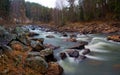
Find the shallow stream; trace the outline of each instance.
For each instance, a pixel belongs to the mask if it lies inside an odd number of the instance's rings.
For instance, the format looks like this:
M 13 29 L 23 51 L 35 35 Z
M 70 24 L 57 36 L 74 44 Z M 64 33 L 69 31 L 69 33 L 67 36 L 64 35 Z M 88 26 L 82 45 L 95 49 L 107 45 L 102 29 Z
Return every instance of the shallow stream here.
M 46 32 L 44 29 L 38 28 L 34 30 L 30 30 L 33 32 L 36 32 L 40 34 L 41 35 L 34 37 L 37 38 L 44 38 L 45 40 L 44 39 L 44 44 L 51 44 L 56 46 L 60 46 L 60 48 L 56 50 L 54 50 L 54 54 L 57 59 L 59 64 L 63 67 L 64 71 L 64 74 L 62 75 L 120 75 L 120 43 L 111 41 L 109 41 L 106 39 L 106 35 L 104 34 L 92 34 L 82 35 L 75 33 L 67 33 L 68 35 L 72 34 L 76 34 L 77 35 L 76 39 L 78 40 L 76 41 L 86 41 L 90 43 L 84 47 L 91 49 L 91 53 L 86 55 L 87 58 L 85 60 L 79 61 L 74 59 L 70 57 L 66 58 L 68 59 L 62 60 L 60 59 L 59 54 L 61 52 L 74 45 L 80 43 L 78 42 L 68 42 L 63 40 L 69 38 L 69 36 L 67 37 L 63 37 L 61 33 L 55 32 Z M 52 35 L 56 37 L 54 38 L 46 38 L 47 35 Z

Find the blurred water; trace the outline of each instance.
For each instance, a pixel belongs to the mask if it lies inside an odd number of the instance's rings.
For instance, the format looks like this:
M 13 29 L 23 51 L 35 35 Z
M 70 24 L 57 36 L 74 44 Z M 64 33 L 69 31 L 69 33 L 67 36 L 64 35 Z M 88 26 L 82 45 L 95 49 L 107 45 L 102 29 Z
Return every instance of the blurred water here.
M 68 58 L 64 60 L 60 60 L 59 55 L 59 53 L 67 48 L 72 46 L 80 42 L 75 43 L 77 42 L 68 42 L 63 40 L 68 38 L 70 37 L 64 37 L 59 33 L 51 32 L 47 32 L 43 31 L 40 29 L 36 30 L 31 30 L 32 32 L 36 32 L 40 34 L 41 35 L 34 37 L 37 38 L 43 38 L 45 39 L 44 44 L 52 44 L 56 46 L 60 46 L 61 48 L 57 50 L 54 51 L 54 54 L 57 59 L 58 59 L 58 63 L 62 66 L 64 70 L 64 74 L 62 75 L 120 75 L 120 43 L 115 42 L 106 40 L 106 36 L 103 34 L 98 34 L 82 35 L 78 34 L 76 38 L 79 41 L 86 41 L 90 43 L 84 47 L 91 49 L 91 53 L 85 56 L 88 58 L 83 61 L 78 61 L 72 58 L 68 57 Z M 46 38 L 47 35 L 52 35 L 56 37 L 54 38 Z

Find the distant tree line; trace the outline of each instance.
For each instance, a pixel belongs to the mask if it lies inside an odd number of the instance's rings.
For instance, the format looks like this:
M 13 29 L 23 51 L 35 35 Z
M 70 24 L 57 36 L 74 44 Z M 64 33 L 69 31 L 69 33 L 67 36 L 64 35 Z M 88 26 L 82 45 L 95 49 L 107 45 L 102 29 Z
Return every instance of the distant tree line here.
M 65 25 L 66 22 L 75 22 L 84 21 L 99 20 L 120 20 L 120 0 L 62 0 L 58 0 L 56 4 L 56 9 L 55 7 L 54 12 L 55 16 L 54 17 L 58 18 L 54 20 L 57 25 Z M 62 4 L 66 1 L 67 3 L 67 5 L 65 6 Z M 60 4 L 62 6 L 62 10 L 61 7 L 59 9 Z
M 65 25 L 67 21 L 68 22 L 78 22 L 83 21 L 100 20 L 120 20 L 120 0 L 56 0 L 56 6 L 55 8 L 51 8 L 45 7 L 41 5 L 36 3 L 26 2 L 24 1 L 26 0 L 0 0 L 0 19 L 6 19 L 4 20 L 10 19 L 10 21 L 13 21 L 17 23 L 22 23 L 31 21 L 34 22 L 38 21 L 45 22 L 49 22 L 54 21 L 55 24 L 59 26 Z

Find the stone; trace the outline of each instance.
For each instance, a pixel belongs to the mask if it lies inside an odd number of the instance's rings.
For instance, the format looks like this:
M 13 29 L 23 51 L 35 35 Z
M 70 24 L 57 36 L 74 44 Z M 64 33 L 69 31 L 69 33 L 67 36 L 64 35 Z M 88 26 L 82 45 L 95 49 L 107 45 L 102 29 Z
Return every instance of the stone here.
M 32 39 L 31 43 L 32 51 L 38 51 L 39 52 L 44 49 L 43 43 L 42 45 L 39 41 L 33 41 Z
M 0 26 L 0 46 L 5 45 L 6 45 L 13 39 L 13 35 L 8 32 L 4 27 Z
M 45 48 L 49 48 L 53 50 L 60 48 L 60 46 L 55 46 L 51 44 L 45 44 Z
M 63 71 L 63 69 L 58 63 L 54 62 L 50 62 L 49 65 L 48 69 L 45 75 L 62 75 Z
M 25 45 L 30 45 L 30 41 L 27 37 L 26 34 L 23 34 L 18 36 L 17 35 L 16 40 L 24 44 Z
M 68 37 L 67 33 L 62 33 L 62 36 L 67 37 Z
M 32 38 L 29 40 L 37 41 L 41 43 L 42 45 L 44 41 L 44 38 Z
M 27 58 L 25 61 L 25 65 L 24 63 L 25 67 L 28 67 L 36 71 L 38 71 L 43 74 L 45 74 L 47 70 L 48 66 L 47 62 L 41 57 L 37 56 L 35 57 Z
M 90 49 L 84 49 L 82 52 L 83 55 L 85 55 L 89 53 L 90 53 Z
M 27 28 L 18 26 L 19 27 L 16 27 L 13 31 L 13 33 L 17 34 L 19 36 L 25 34 L 29 32 L 29 28 L 28 30 Z
M 107 37 L 108 40 L 112 40 L 116 42 L 120 42 L 120 35 L 112 35 Z
M 60 56 L 63 61 L 66 57 L 67 59 L 67 56 L 65 52 L 61 52 L 60 55 Z
M 40 56 L 41 56 L 48 62 L 53 61 L 57 61 L 54 57 L 53 50 L 49 48 L 48 48 L 44 50 L 41 50 L 40 52 Z
M 23 51 L 25 46 L 21 43 L 18 41 L 11 41 L 11 43 L 9 44 L 13 50 L 19 51 Z
M 77 58 L 79 55 L 79 51 L 75 50 L 70 49 L 72 50 L 67 50 L 66 53 L 69 53 L 67 54 L 71 57 Z

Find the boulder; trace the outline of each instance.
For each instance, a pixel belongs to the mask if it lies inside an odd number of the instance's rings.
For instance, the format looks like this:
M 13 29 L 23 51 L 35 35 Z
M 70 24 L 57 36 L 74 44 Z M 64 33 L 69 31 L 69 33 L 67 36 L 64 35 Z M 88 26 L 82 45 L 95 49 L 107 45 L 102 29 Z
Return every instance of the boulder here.
M 53 50 L 60 48 L 60 46 L 55 46 L 51 44 L 45 44 L 45 48 L 49 48 Z
M 37 56 L 35 57 L 27 58 L 25 61 L 25 65 L 24 63 L 25 67 L 29 67 L 30 68 L 43 74 L 45 74 L 47 70 L 48 66 L 47 62 L 41 57 Z
M 9 44 L 13 50 L 19 51 L 23 51 L 25 46 L 21 43 L 18 41 L 11 41 L 11 43 Z
M 30 41 L 27 37 L 26 34 L 21 35 L 17 36 L 15 40 L 20 42 L 24 44 L 25 45 L 30 45 Z
M 29 32 L 30 31 L 26 28 L 22 27 L 16 27 L 13 31 L 14 34 L 16 34 L 16 39 L 15 40 L 20 42 L 24 44 L 25 45 L 30 45 L 30 41 L 27 37 L 27 35 Z
M 67 50 L 66 53 L 69 53 L 67 54 L 71 57 L 77 58 L 79 55 L 79 51 L 71 49 L 72 50 Z
M 5 45 L 6 45 L 13 39 L 13 35 L 8 32 L 5 28 L 0 26 L 0 46 Z
M 65 52 L 61 52 L 60 55 L 60 56 L 63 61 L 66 57 L 67 59 L 67 56 Z
M 113 36 L 108 36 L 107 38 L 108 40 L 112 40 L 118 42 L 120 42 L 120 35 L 111 35 Z
M 63 71 L 63 69 L 59 64 L 54 62 L 50 62 L 48 66 L 48 69 L 45 75 L 62 75 Z
M 40 52 L 40 56 L 41 56 L 48 62 L 53 61 L 57 61 L 54 57 L 53 50 L 49 48 L 46 49 L 41 51 Z
M 31 43 L 32 51 L 38 51 L 39 52 L 44 49 L 43 43 L 42 45 L 41 42 L 37 41 L 35 41 L 31 40 Z
M 85 55 L 89 53 L 90 53 L 90 49 L 84 49 L 82 52 L 83 55 Z
M 61 59 L 65 60 L 64 59 L 67 57 L 67 53 L 70 57 L 77 58 L 79 57 L 79 51 L 72 49 L 70 49 L 64 52 L 61 52 L 60 55 Z
M 18 36 L 21 35 L 25 34 L 29 32 L 29 28 L 28 30 L 27 28 L 18 26 L 19 27 L 16 27 L 13 31 L 13 33 L 17 34 Z

